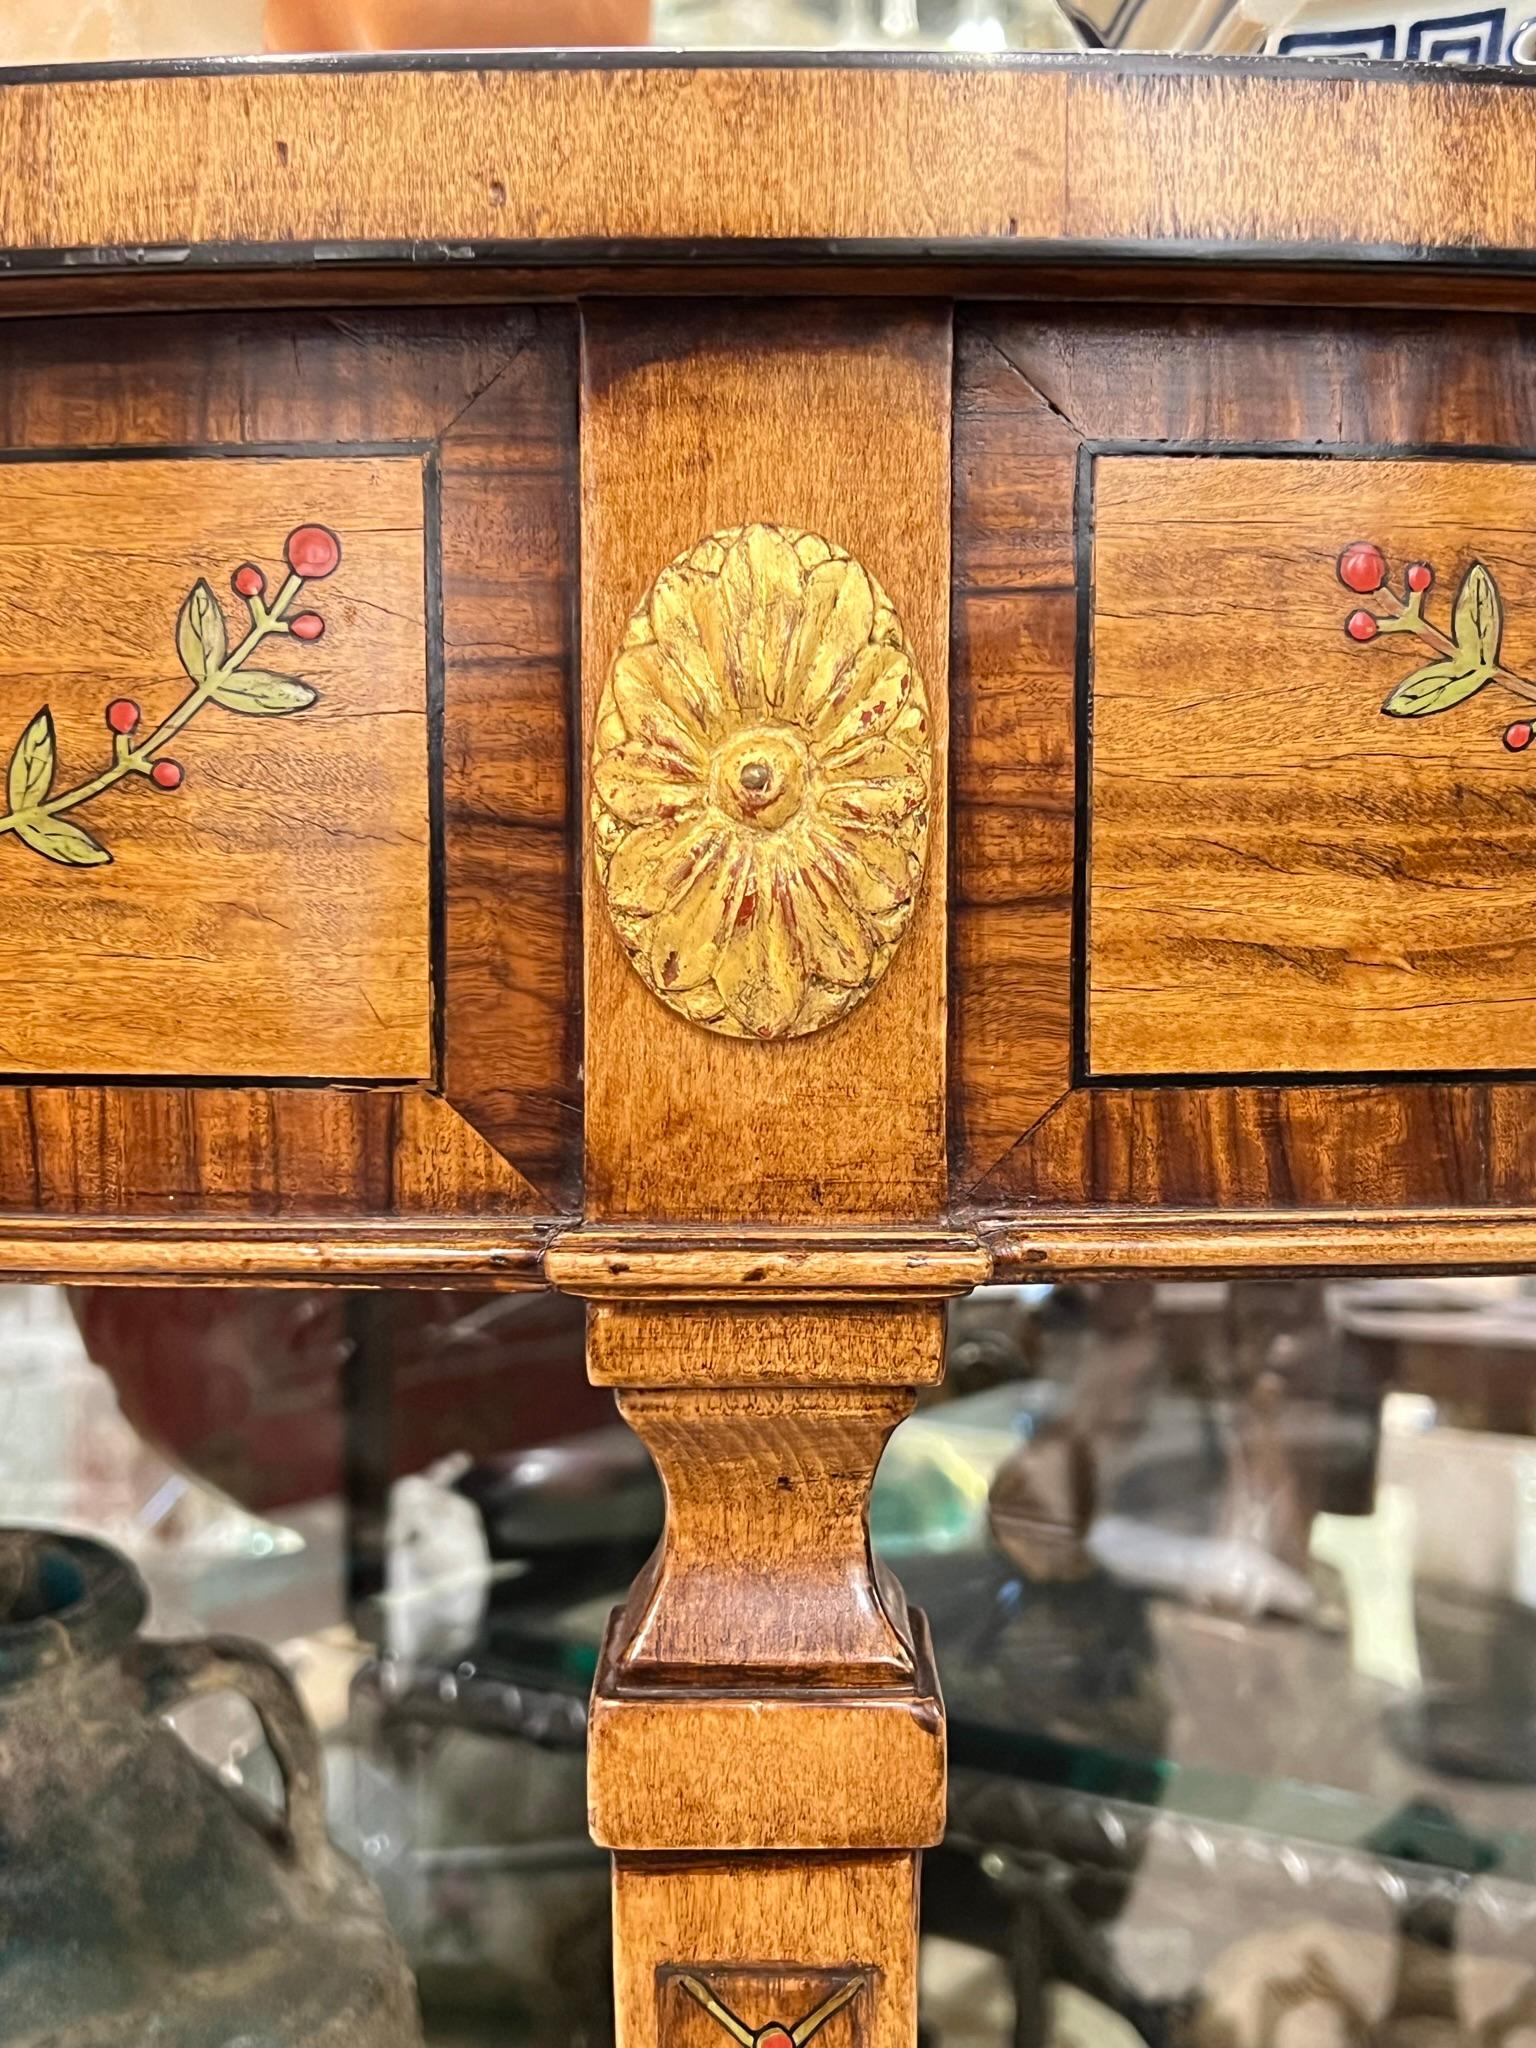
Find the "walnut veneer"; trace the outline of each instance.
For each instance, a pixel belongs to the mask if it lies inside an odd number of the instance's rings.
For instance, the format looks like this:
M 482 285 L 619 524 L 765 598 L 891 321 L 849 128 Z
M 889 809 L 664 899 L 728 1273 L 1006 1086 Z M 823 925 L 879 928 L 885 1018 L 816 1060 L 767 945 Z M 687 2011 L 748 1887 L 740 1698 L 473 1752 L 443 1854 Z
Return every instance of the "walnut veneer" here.
M 1536 291 L 1536 93 L 1518 80 L 1347 65 L 1085 60 L 753 61 L 543 57 L 16 73 L 0 80 L 0 966 L 0 1271 L 68 1280 L 555 1287 L 589 1300 L 589 1366 L 651 1448 L 669 1490 L 666 1540 L 612 1625 L 593 1701 L 592 1826 L 614 1853 L 623 2048 L 911 2048 L 918 1856 L 944 1824 L 943 1710 L 925 1627 L 869 1550 L 867 1496 L 885 1437 L 942 1369 L 944 1301 L 993 1276 L 1521 1266 L 1536 1258 L 1536 541 L 1530 311 Z

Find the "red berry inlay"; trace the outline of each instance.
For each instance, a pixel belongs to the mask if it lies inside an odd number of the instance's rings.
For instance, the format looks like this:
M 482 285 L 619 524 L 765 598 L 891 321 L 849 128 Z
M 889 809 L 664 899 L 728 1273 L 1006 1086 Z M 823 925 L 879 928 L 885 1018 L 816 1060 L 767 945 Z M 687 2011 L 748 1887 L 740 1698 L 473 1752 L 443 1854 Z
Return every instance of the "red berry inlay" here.
M 1533 734 L 1532 723 L 1522 720 L 1513 723 L 1507 727 L 1503 735 L 1503 745 L 1511 751 L 1521 751 L 1530 745 Z
M 328 527 L 308 523 L 293 528 L 286 543 L 292 573 L 283 574 L 278 598 L 268 595 L 273 576 L 254 561 L 226 557 L 216 573 L 248 608 L 245 630 L 232 632 L 227 603 L 201 574 L 186 592 L 175 616 L 173 643 L 185 681 L 179 702 L 152 706 L 147 724 L 140 703 L 124 695 L 99 700 L 111 741 L 102 748 L 107 760 L 82 769 L 72 784 L 57 773 L 55 720 L 46 702 L 36 711 L 13 752 L 9 806 L 0 816 L 7 847 L 24 846 L 62 866 L 87 867 L 111 862 L 112 851 L 84 827 L 55 823 L 130 778 L 145 777 L 158 792 L 177 792 L 186 781 L 186 768 L 165 752 L 175 736 L 211 707 L 253 716 L 304 711 L 321 694 L 301 677 L 272 672 L 250 661 L 267 640 L 295 633 L 303 643 L 318 640 L 327 629 L 317 612 L 304 612 L 294 621 L 288 615 L 308 579 L 331 575 L 342 559 L 341 542 Z
M 1359 594 L 1369 594 L 1381 588 L 1386 578 L 1386 561 L 1380 549 L 1371 543 L 1357 542 L 1344 549 L 1338 558 L 1337 571 L 1340 581 L 1347 587 Z
M 757 2035 L 757 2048 L 794 2048 L 793 2037 L 787 2029 L 777 2024 L 770 2024 Z
M 316 524 L 297 527 L 288 537 L 285 547 L 285 556 L 293 571 L 306 580 L 316 580 L 329 576 L 337 567 L 341 558 L 340 542 L 329 528 Z
M 1416 563 L 1408 567 L 1406 574 L 1407 586 L 1411 592 L 1422 593 L 1430 587 L 1433 581 L 1433 569 L 1426 563 Z
M 1367 642 L 1375 638 L 1380 630 L 1378 620 L 1368 611 L 1361 609 L 1351 614 L 1346 623 L 1346 630 L 1350 637 L 1359 642 Z

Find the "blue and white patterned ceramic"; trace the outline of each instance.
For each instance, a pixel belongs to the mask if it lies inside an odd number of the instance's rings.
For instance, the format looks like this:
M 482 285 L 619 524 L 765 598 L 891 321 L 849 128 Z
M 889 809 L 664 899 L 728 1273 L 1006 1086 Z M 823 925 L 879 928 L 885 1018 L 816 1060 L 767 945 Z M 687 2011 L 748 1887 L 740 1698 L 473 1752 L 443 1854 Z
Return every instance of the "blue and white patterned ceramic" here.
M 1408 8 L 1349 4 L 1343 0 L 1332 16 L 1319 10 L 1313 18 L 1281 27 L 1267 40 L 1267 51 L 1280 56 L 1359 57 L 1466 65 L 1528 64 L 1536 60 L 1536 7 L 1525 0 L 1512 7 L 1496 5 L 1421 13 Z

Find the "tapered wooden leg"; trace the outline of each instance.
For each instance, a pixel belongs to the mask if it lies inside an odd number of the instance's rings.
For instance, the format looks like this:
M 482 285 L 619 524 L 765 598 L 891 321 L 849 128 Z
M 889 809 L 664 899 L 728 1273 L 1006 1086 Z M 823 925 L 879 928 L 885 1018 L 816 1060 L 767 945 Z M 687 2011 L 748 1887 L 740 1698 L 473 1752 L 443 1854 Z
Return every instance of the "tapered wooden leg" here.
M 875 1467 L 886 1437 L 942 1363 L 942 1309 L 935 1302 L 896 1309 L 596 1307 L 588 1350 L 593 1377 L 620 1386 L 620 1408 L 651 1449 L 668 1489 L 665 1540 L 611 1628 L 591 1712 L 590 1781 L 593 1832 L 615 1851 L 620 2048 L 707 2048 L 732 2038 L 773 2048 L 815 2039 L 826 2048 L 910 2048 L 915 2029 L 917 1849 L 940 1836 L 944 1803 L 943 1715 L 924 1625 L 871 1554 L 865 1514 Z M 628 1385 L 640 1372 L 663 1385 Z
M 669 1500 L 664 1542 L 611 1627 L 593 1698 L 590 1757 L 592 1831 L 615 1852 L 617 1999 L 621 2048 L 913 2048 L 918 1849 L 942 1830 L 943 1714 L 923 1627 L 870 1553 L 866 1505 L 883 1443 L 942 1363 L 942 1299 L 982 1277 L 979 1248 L 945 1232 L 946 793 L 950 330 L 942 307 L 789 304 L 590 307 L 583 314 L 582 500 L 587 857 L 585 865 L 586 1224 L 548 1252 L 549 1277 L 592 1301 L 588 1365 L 654 1454 Z

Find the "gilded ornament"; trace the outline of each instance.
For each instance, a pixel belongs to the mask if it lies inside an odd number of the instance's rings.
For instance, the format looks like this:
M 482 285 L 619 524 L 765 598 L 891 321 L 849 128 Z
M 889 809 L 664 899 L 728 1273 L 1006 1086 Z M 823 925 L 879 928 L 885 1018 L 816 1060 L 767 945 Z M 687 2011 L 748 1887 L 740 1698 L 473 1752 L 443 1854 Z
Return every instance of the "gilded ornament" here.
M 882 977 L 910 919 L 926 861 L 933 765 L 925 688 L 898 618 L 879 582 L 845 550 L 815 535 L 758 523 L 708 536 L 663 569 L 629 622 L 599 703 L 593 748 L 591 814 L 596 865 L 616 931 L 641 978 L 664 1003 L 698 1024 L 727 1035 L 771 1040 L 807 1035 L 844 1017 Z

